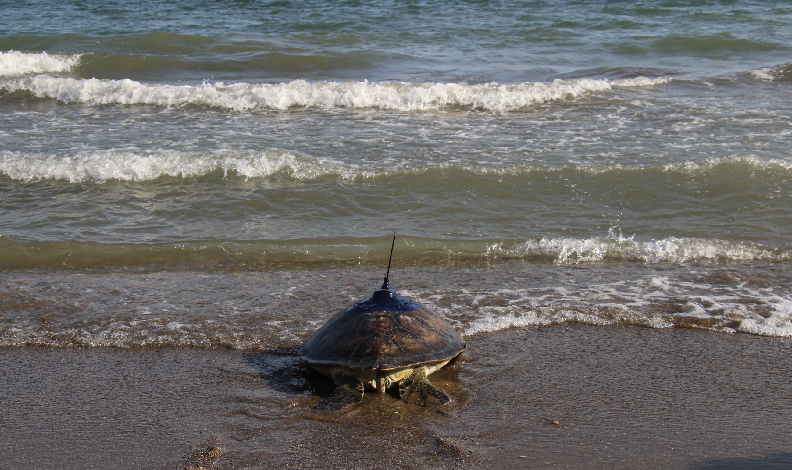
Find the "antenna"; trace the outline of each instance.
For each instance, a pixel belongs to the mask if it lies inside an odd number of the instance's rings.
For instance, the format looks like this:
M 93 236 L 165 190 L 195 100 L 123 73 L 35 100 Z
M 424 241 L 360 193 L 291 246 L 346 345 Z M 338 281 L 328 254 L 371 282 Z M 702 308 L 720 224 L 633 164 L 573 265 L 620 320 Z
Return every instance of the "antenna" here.
M 395 245 L 396 233 L 394 233 L 392 244 L 387 271 L 382 288 L 383 290 L 387 290 L 389 287 L 389 273 L 391 265 L 393 250 Z

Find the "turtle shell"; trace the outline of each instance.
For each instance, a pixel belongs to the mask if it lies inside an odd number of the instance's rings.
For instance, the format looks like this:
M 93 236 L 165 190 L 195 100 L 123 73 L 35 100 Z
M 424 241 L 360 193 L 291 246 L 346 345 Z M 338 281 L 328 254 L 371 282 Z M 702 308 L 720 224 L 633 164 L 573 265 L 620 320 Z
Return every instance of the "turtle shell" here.
M 466 344 L 448 321 L 413 301 L 396 295 L 385 280 L 385 284 L 369 298 L 357 302 L 334 316 L 317 331 L 300 349 L 300 355 L 303 360 L 312 365 L 345 367 L 369 370 L 390 370 L 450 359 L 465 350 Z

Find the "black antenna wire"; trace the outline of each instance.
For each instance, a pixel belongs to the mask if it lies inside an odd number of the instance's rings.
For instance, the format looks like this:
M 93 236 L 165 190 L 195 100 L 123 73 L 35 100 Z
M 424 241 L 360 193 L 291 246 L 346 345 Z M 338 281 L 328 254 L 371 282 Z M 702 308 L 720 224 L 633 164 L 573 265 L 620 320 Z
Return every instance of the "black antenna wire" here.
M 390 254 L 388 267 L 386 275 L 386 278 L 389 277 L 389 273 L 391 265 L 392 257 L 395 244 L 396 234 L 394 233 Z
M 383 290 L 387 290 L 389 287 L 389 273 L 391 265 L 392 257 L 395 244 L 396 234 L 397 233 L 394 233 L 392 245 L 391 249 L 386 277 L 384 278 L 384 282 L 382 288 Z

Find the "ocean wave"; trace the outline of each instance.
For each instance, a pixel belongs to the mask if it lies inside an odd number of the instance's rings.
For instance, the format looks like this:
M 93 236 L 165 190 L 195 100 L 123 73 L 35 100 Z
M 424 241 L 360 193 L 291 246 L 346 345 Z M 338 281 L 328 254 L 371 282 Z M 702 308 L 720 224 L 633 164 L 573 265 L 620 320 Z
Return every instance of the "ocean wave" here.
M 350 177 L 350 170 L 340 165 L 280 150 L 273 150 L 257 153 L 218 152 L 210 154 L 201 154 L 164 150 L 147 153 L 122 150 L 108 150 L 61 155 L 54 155 L 6 152 L 0 153 L 0 172 L 15 180 L 27 182 L 41 180 L 64 180 L 74 184 L 88 182 L 103 183 L 109 180 L 126 181 L 149 181 L 168 176 L 188 178 L 205 176 L 221 170 L 226 177 L 230 173 L 247 178 L 262 178 L 281 173 L 295 179 L 312 179 L 333 174 Z
M 792 62 L 779 65 L 766 67 L 751 71 L 751 74 L 758 79 L 771 82 L 776 81 L 787 82 L 792 80 Z
M 727 57 L 737 54 L 746 54 L 784 49 L 786 48 L 780 44 L 736 37 L 729 33 L 719 33 L 719 34 L 695 36 L 672 35 L 656 40 L 653 45 L 655 49 L 662 53 L 684 53 L 696 57 Z
M 26 53 L 15 51 L 10 51 L 6 52 L 0 52 L 0 77 L 8 77 L 32 74 L 59 73 L 69 72 L 80 62 L 80 55 L 49 54 L 45 52 L 37 53 Z
M 650 87 L 668 83 L 670 78 L 592 79 L 558 80 L 551 82 L 531 82 L 508 84 L 415 83 L 401 82 L 312 82 L 297 80 L 286 83 L 272 84 L 206 82 L 197 86 L 150 85 L 127 79 L 120 80 L 77 79 L 39 75 L 0 81 L 0 89 L 9 92 L 28 92 L 40 98 L 49 98 L 64 102 L 97 105 L 111 104 L 126 105 L 141 104 L 168 107 L 195 105 L 239 111 L 260 110 L 286 110 L 297 107 L 328 109 L 365 109 L 376 108 L 403 112 L 422 111 L 434 111 L 449 108 L 478 109 L 493 112 L 507 112 L 550 101 L 576 98 L 591 93 L 626 87 Z
M 0 269 L 128 267 L 158 265 L 179 269 L 211 266 L 232 269 L 256 269 L 279 263 L 309 264 L 327 262 L 379 262 L 387 256 L 387 246 L 377 240 L 362 238 L 271 240 L 215 240 L 141 244 L 130 243 L 62 242 L 26 241 L 0 236 L 0 249 L 4 254 L 0 262 Z M 434 239 L 404 236 L 404 245 L 400 250 L 400 259 L 411 264 L 433 263 L 450 259 L 491 262 L 516 260 L 563 265 L 578 265 L 613 262 L 667 263 L 680 264 L 699 262 L 727 263 L 732 262 L 787 262 L 792 260 L 792 249 L 778 249 L 746 241 L 679 237 L 669 237 L 651 240 L 635 240 L 635 236 L 624 237 L 613 227 L 607 236 L 584 238 L 547 237 L 522 241 L 479 241 L 455 239 Z
M 271 149 L 264 151 L 244 151 L 222 150 L 207 153 L 159 149 L 149 151 L 109 149 L 62 154 L 31 153 L 4 151 L 0 152 L 0 172 L 13 180 L 28 182 L 44 180 L 60 180 L 75 183 L 93 182 L 99 184 L 112 180 L 121 181 L 151 181 L 163 177 L 198 178 L 221 172 L 224 177 L 239 177 L 247 179 L 267 178 L 276 176 L 304 182 L 319 179 L 330 178 L 351 181 L 404 176 L 417 177 L 434 172 L 458 172 L 468 176 L 487 175 L 505 177 L 544 176 L 557 173 L 574 172 L 596 175 L 618 171 L 634 173 L 636 177 L 643 173 L 677 173 L 692 175 L 723 169 L 755 171 L 760 170 L 782 171 L 781 179 L 791 177 L 792 163 L 788 160 L 744 155 L 675 163 L 659 166 L 593 165 L 573 164 L 554 166 L 523 164 L 504 166 L 490 166 L 467 162 L 429 163 L 419 166 L 408 160 L 383 167 L 349 164 L 331 159 L 311 156 L 282 149 Z
M 742 166 L 755 170 L 782 170 L 787 171 L 792 170 L 792 161 L 786 159 L 759 157 L 752 155 L 738 155 L 727 157 L 712 157 L 704 160 L 696 161 L 687 161 L 663 165 L 663 170 L 669 172 L 679 172 L 689 174 L 694 174 L 712 170 L 719 167 L 729 167 L 734 168 Z
M 658 240 L 641 241 L 635 240 L 635 236 L 625 237 L 613 227 L 607 237 L 577 238 L 544 238 L 516 243 L 497 243 L 490 246 L 487 255 L 494 257 L 517 258 L 543 257 L 552 259 L 556 264 L 571 265 L 612 260 L 617 261 L 639 261 L 649 263 L 667 262 L 676 263 L 685 263 L 703 261 L 738 262 L 765 261 L 777 262 L 792 260 L 792 251 L 774 249 L 744 241 L 730 241 L 715 239 L 670 237 Z

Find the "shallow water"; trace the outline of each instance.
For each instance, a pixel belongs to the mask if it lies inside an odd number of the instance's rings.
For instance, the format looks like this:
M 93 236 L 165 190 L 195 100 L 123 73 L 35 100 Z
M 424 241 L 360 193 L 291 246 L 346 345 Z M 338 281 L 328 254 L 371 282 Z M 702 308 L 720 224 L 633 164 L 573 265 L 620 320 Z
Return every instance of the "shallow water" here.
M 369 297 L 381 282 L 383 266 L 331 263 L 310 267 L 271 266 L 264 269 L 219 271 L 216 266 L 174 270 L 99 270 L 13 271 L 4 273 L 0 301 L 4 314 L 0 328 L 0 346 L 98 347 L 107 346 L 126 348 L 165 347 L 266 351 L 301 343 L 329 318 L 358 299 Z M 595 325 L 637 325 L 654 328 L 681 327 L 785 337 L 792 336 L 790 324 L 792 276 L 785 263 L 750 264 L 692 263 L 683 264 L 628 262 L 563 266 L 515 261 L 488 264 L 443 264 L 391 269 L 390 281 L 397 291 L 444 316 L 463 335 L 529 326 L 576 323 Z

